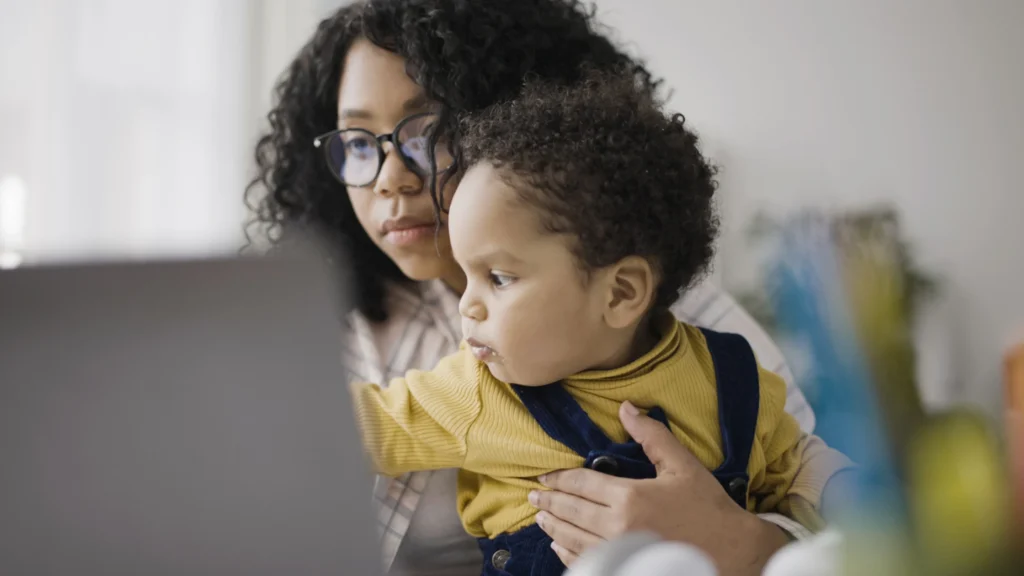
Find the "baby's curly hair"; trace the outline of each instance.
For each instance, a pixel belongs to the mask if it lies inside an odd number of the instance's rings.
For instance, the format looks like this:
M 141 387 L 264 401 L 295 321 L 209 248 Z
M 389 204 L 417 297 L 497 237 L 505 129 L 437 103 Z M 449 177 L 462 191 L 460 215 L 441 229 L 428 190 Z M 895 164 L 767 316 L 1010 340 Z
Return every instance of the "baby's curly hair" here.
M 277 84 L 273 110 L 268 114 L 269 131 L 261 137 L 254 153 L 258 172 L 245 193 L 254 216 L 246 234 L 275 244 L 286 240 L 291 232 L 314 228 L 327 235 L 327 240 L 349 252 L 358 308 L 371 321 L 386 321 L 383 280 L 407 280 L 395 264 L 373 243 L 359 223 L 343 187 L 335 181 L 312 142 L 315 137 L 337 126 L 337 95 L 346 55 L 354 40 L 364 38 L 405 58 L 409 74 L 442 109 L 445 131 L 456 131 L 456 115 L 481 109 L 518 95 L 527 74 L 566 85 L 579 79 L 584 64 L 601 69 L 626 67 L 647 90 L 655 91 L 659 84 L 640 62 L 619 49 L 595 23 L 592 8 L 580 0 L 364 0 L 350 3 L 322 21 Z
M 496 167 L 523 199 L 541 209 L 543 226 L 550 232 L 575 236 L 574 252 L 583 271 L 606 267 L 632 254 L 647 258 L 661 275 L 653 306 L 666 309 L 708 268 L 719 223 L 712 199 L 716 187 L 715 170 L 698 149 L 698 137 L 686 127 L 683 115 L 666 116 L 661 105 L 631 74 L 591 71 L 581 83 L 569 87 L 538 81 L 530 82 L 519 97 L 462 118 L 461 154 L 467 167 L 483 161 Z

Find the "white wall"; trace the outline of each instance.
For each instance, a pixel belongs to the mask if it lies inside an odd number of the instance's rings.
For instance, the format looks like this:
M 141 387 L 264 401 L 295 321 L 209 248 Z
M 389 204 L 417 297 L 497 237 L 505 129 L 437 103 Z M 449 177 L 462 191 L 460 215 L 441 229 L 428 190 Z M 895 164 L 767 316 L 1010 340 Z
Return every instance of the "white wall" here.
M 12 249 L 30 262 L 133 256 L 143 257 L 234 251 L 242 244 L 242 224 L 248 215 L 242 200 L 245 186 L 254 172 L 253 146 L 270 108 L 272 86 L 325 13 L 344 2 L 337 0 L 0 0 L 0 213 L 0 268 L 7 264 Z M 12 187 L 23 193 L 24 202 L 11 202 Z
M 251 120 L 248 47 L 250 12 L 245 0 L 180 0 L 176 2 L 126 0 L 0 0 L 0 176 L 13 173 L 25 183 L 24 247 L 28 261 L 41 261 L 230 250 L 239 245 L 244 211 L 240 196 L 249 172 Z
M 725 224 L 718 275 L 728 287 L 746 281 L 740 230 L 754 210 L 766 208 L 778 214 L 807 204 L 835 208 L 890 200 L 901 208 L 907 232 L 922 262 L 942 275 L 951 296 L 955 379 L 962 380 L 961 399 L 994 409 L 999 399 L 1000 355 L 1007 340 L 1024 329 L 1024 88 L 1024 3 L 1019 0 L 750 0 L 597 0 L 600 16 L 676 90 L 670 107 L 686 114 L 707 142 L 707 149 L 723 165 L 722 196 Z

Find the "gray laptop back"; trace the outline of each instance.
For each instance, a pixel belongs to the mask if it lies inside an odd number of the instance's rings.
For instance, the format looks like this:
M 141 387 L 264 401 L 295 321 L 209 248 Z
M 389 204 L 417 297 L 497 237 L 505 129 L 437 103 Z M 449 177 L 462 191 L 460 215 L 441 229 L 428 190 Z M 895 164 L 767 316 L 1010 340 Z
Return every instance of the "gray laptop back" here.
M 298 575 L 377 574 L 378 566 L 377 527 L 370 508 L 371 478 L 361 453 L 340 364 L 338 308 L 334 290 L 316 268 L 294 261 L 220 260 L 200 262 L 84 266 L 0 272 L 0 574 L 151 575 Z

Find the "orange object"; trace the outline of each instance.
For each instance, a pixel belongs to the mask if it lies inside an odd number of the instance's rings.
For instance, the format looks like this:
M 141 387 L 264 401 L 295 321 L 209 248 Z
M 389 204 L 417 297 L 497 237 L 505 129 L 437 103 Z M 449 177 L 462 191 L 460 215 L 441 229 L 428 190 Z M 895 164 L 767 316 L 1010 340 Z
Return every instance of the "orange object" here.
M 1024 539 L 1024 342 L 1013 348 L 1006 354 L 1004 364 L 1004 381 L 1006 404 L 1006 426 L 1012 486 L 1016 503 L 1017 538 Z
M 1007 408 L 1024 416 L 1024 342 L 1009 350 L 1006 355 L 1004 365 L 1004 374 Z

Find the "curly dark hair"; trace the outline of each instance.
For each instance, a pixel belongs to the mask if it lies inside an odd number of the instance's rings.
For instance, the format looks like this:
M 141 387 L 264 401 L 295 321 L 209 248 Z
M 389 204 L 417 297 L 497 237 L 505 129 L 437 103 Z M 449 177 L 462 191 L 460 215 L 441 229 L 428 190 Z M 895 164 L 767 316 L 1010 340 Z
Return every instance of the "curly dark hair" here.
M 253 229 L 277 245 L 294 232 L 315 227 L 332 243 L 349 253 L 358 309 L 371 321 L 387 320 L 382 284 L 385 279 L 407 280 L 395 264 L 375 246 L 358 222 L 347 195 L 331 175 L 312 143 L 314 137 L 337 126 L 337 96 L 344 59 L 354 40 L 361 37 L 406 58 L 408 75 L 441 105 L 443 130 L 453 143 L 458 141 L 456 115 L 481 109 L 517 96 L 528 75 L 567 85 L 578 80 L 584 65 L 600 69 L 628 68 L 642 85 L 653 92 L 659 86 L 640 62 L 626 55 L 596 28 L 592 10 L 578 0 L 368 0 L 343 7 L 322 22 L 275 87 L 275 104 L 268 116 L 270 129 L 257 143 L 255 158 L 259 173 L 247 188 L 246 199 L 254 215 L 246 230 L 252 245 Z
M 538 81 L 530 83 L 519 98 L 464 117 L 461 150 L 466 167 L 480 162 L 491 163 L 524 200 L 540 209 L 542 225 L 550 232 L 574 237 L 574 253 L 583 271 L 606 267 L 634 254 L 647 258 L 661 276 L 653 306 L 667 309 L 708 267 L 719 225 L 713 202 L 716 171 L 698 149 L 698 137 L 686 127 L 683 115 L 666 116 L 661 105 L 632 75 L 592 72 L 578 85 L 566 87 Z

